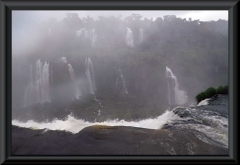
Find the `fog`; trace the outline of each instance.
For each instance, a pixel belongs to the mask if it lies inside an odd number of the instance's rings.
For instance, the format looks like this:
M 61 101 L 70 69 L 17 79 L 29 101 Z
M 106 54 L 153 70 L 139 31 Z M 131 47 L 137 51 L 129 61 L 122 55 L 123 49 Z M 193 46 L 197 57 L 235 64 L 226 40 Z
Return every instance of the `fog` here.
M 97 116 L 99 121 L 110 119 L 138 120 L 161 115 L 167 110 L 179 106 L 188 106 L 196 103 L 195 96 L 211 86 L 215 87 L 228 85 L 228 11 L 223 11 L 13 11 L 12 16 L 12 91 L 13 119 L 18 119 L 23 121 L 32 120 L 41 121 L 66 118 L 71 112 L 77 118 L 92 121 L 96 120 L 97 113 L 101 111 L 101 116 Z

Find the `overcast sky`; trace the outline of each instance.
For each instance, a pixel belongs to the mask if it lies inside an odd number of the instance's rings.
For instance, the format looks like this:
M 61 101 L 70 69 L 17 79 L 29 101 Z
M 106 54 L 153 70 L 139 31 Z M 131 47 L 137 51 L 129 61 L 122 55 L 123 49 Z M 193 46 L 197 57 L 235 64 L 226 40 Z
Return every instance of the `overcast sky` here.
M 198 19 L 202 21 L 206 21 L 217 20 L 221 19 L 228 20 L 228 11 L 226 10 L 217 10 L 213 11 L 205 10 L 206 11 L 193 10 L 189 11 L 185 10 L 177 10 L 173 11 L 167 10 L 163 11 L 151 10 L 123 10 L 125 11 L 117 10 L 104 10 L 106 11 L 100 10 L 85 10 L 77 11 L 73 10 L 67 11 L 68 10 L 56 11 L 43 10 L 39 11 L 21 11 L 17 10 L 19 11 L 13 11 L 13 21 L 15 17 L 21 20 L 28 20 L 36 22 L 40 22 L 46 20 L 50 18 L 55 18 L 59 21 L 63 19 L 66 15 L 66 13 L 78 13 L 79 17 L 82 18 L 89 16 L 97 20 L 98 16 L 114 16 L 118 17 L 120 14 L 123 19 L 133 13 L 135 14 L 139 14 L 143 16 L 142 18 L 146 18 L 150 19 L 151 18 L 155 19 L 158 17 L 162 17 L 165 15 L 175 15 L 178 17 L 183 18 L 187 18 L 187 19 L 191 17 L 194 21 Z

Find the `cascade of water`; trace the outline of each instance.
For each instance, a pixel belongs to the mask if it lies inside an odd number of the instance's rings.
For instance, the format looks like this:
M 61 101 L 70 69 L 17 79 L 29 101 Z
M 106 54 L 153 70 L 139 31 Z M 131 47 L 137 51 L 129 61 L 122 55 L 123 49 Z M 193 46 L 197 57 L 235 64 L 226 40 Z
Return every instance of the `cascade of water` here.
M 143 40 L 143 30 L 141 29 L 139 29 L 139 42 L 142 42 Z
M 86 28 L 83 28 L 81 29 L 77 31 L 76 30 L 76 34 L 79 38 L 79 36 L 83 35 L 83 36 L 86 40 L 88 37 L 91 41 L 91 45 L 94 46 L 97 38 L 97 35 L 95 33 L 95 29 L 89 30 L 91 31 L 86 30 Z
M 43 66 L 43 64 L 40 59 L 36 62 L 36 73 L 35 82 L 33 79 L 33 74 L 32 67 L 30 64 L 31 80 L 25 91 L 24 101 L 24 105 L 30 105 L 37 102 L 42 103 L 51 101 L 50 96 L 49 89 L 50 91 L 49 78 L 49 63 L 45 62 Z
M 130 28 L 127 28 L 126 40 L 126 44 L 131 47 L 133 47 L 133 33 Z
M 122 79 L 123 85 L 123 90 L 125 94 L 128 94 L 128 92 L 125 82 L 124 77 L 121 71 L 121 69 L 119 69 L 120 74 Z
M 97 35 L 95 33 L 95 29 L 92 29 L 90 32 L 89 37 L 91 41 L 92 46 L 94 46 L 96 41 Z
M 82 32 L 86 30 L 87 29 L 83 28 L 81 29 L 77 31 L 76 30 L 76 34 L 78 37 L 82 35 L 84 33 Z
M 73 68 L 71 64 L 68 64 L 68 67 L 71 79 L 72 80 L 74 84 L 75 98 L 77 98 L 77 99 L 81 96 L 81 92 L 75 79 L 75 73 Z
M 184 105 L 182 104 L 186 103 L 188 97 L 185 92 L 186 91 L 183 91 L 179 89 L 179 85 L 176 77 L 172 72 L 171 69 L 166 66 L 166 77 L 169 78 L 173 79 L 174 81 L 174 85 L 175 83 L 174 87 L 175 103 L 175 104 L 180 105 Z M 169 96 L 169 104 L 171 103 L 170 92 L 170 87 L 169 82 L 168 80 Z
M 43 67 L 42 75 L 41 80 L 42 78 L 42 103 L 45 102 L 50 102 L 50 99 L 49 88 L 50 90 L 49 85 L 49 62 L 48 64 L 45 60 L 45 63 Z
M 60 60 L 65 63 L 67 63 L 67 61 L 66 57 L 61 57 Z
M 40 58 L 36 63 L 36 71 L 37 75 L 36 76 L 36 88 L 37 98 L 37 102 L 40 102 L 41 98 L 41 92 L 42 84 L 40 83 L 42 83 L 41 79 L 42 71 L 41 73 L 42 69 L 42 64 L 40 60 Z
M 94 74 L 93 65 L 91 60 L 88 56 L 85 61 L 85 70 L 89 84 L 90 88 L 90 93 L 92 94 L 96 94 L 94 93 L 96 89 L 95 85 L 95 81 Z

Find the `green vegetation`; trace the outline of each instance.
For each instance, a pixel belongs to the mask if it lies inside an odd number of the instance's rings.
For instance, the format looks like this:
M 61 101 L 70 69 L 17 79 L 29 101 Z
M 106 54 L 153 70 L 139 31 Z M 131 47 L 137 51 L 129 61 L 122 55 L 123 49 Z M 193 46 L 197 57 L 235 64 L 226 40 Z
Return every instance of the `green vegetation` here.
M 210 87 L 204 92 L 199 93 L 196 97 L 196 99 L 198 103 L 203 100 L 207 98 L 210 98 L 217 94 L 226 94 L 227 96 L 228 92 L 228 86 L 223 86 L 225 87 L 220 86 L 219 87 L 215 89 L 214 87 Z

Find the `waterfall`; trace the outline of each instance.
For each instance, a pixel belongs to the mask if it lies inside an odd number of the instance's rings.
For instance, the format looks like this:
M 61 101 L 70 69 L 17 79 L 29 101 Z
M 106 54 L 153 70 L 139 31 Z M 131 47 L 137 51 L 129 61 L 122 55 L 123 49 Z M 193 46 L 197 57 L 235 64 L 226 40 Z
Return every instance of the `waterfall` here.
M 61 57 L 60 60 L 65 63 L 67 63 L 67 61 L 66 57 Z
M 45 63 L 43 67 L 42 75 L 41 80 L 42 78 L 42 103 L 45 102 L 50 102 L 50 98 L 49 89 L 50 91 L 49 84 L 49 62 L 48 64 L 45 60 Z
M 126 44 L 131 47 L 133 47 L 133 33 L 130 28 L 127 28 L 126 40 Z
M 123 88 L 123 92 L 126 94 L 128 94 L 128 92 L 125 81 L 124 77 L 120 68 L 120 66 L 118 66 L 118 69 L 122 80 Z M 118 92 L 118 76 L 117 76 L 115 85 L 116 87 L 116 92 Z M 120 64 L 120 61 L 117 57 L 117 59 Z
M 141 29 L 139 29 L 139 42 L 142 42 L 143 40 L 143 30 Z
M 49 78 L 49 63 L 45 62 L 43 66 L 43 64 L 40 59 L 36 62 L 36 73 L 35 82 L 33 79 L 33 74 L 32 65 L 30 65 L 30 71 L 31 81 L 27 87 L 25 91 L 24 100 L 24 106 L 33 104 L 37 102 L 42 103 L 51 101 L 50 96 L 49 89 L 50 91 Z
M 91 94 L 95 94 L 96 86 L 95 88 L 95 83 L 94 74 L 93 65 L 91 60 L 88 56 L 85 61 L 85 70 L 89 84 L 90 92 Z
M 93 45 L 94 47 L 97 37 L 97 35 L 95 33 L 95 29 L 89 30 L 91 31 L 86 30 L 86 28 L 83 28 L 81 29 L 77 31 L 76 30 L 76 34 L 78 37 L 82 36 L 86 39 L 90 39 L 92 47 Z
M 86 30 L 87 29 L 83 28 L 81 29 L 77 31 L 76 30 L 76 34 L 78 37 L 82 35 L 84 33 L 82 32 Z
M 123 85 L 123 92 L 126 94 L 128 94 L 128 92 L 125 82 L 124 77 L 121 71 L 121 69 L 119 69 L 120 74 L 122 79 Z
M 74 70 L 71 64 L 68 64 L 68 67 L 71 79 L 72 80 L 74 84 L 75 98 L 77 98 L 78 99 L 81 95 L 81 93 L 77 83 L 75 79 L 75 75 Z
M 179 85 L 176 77 L 172 72 L 171 69 L 166 66 L 166 76 L 168 80 L 169 78 L 173 80 L 174 80 L 174 90 L 175 100 L 175 104 L 180 105 L 184 105 L 182 104 L 186 103 L 188 97 L 185 92 L 186 91 L 183 91 L 179 89 Z M 169 80 L 168 81 L 168 91 L 169 93 L 168 98 L 169 104 L 171 103 L 171 99 L 170 94 L 171 96 L 170 92 L 171 93 L 170 89 Z
M 96 41 L 97 35 L 95 33 L 95 29 L 92 29 L 90 32 L 89 37 L 91 41 L 92 46 L 94 46 Z
M 40 58 L 36 63 L 36 71 L 37 75 L 36 76 L 36 88 L 37 98 L 37 102 L 40 102 L 41 98 L 41 88 L 42 86 L 41 81 L 42 83 L 41 79 L 42 73 L 41 74 L 42 68 L 42 64 L 40 60 Z

